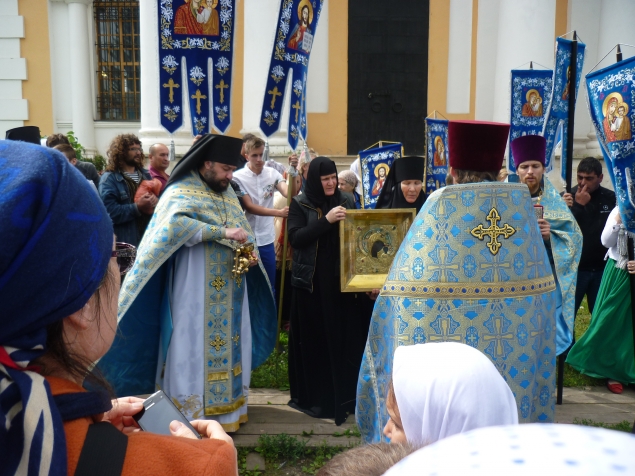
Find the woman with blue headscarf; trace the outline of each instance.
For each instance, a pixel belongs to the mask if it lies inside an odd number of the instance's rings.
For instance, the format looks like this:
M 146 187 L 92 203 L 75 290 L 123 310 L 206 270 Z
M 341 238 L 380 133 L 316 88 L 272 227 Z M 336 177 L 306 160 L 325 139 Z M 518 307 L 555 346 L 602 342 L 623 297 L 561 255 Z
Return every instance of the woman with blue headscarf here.
M 78 171 L 57 151 L 17 141 L 0 141 L 0 298 L 3 308 L 0 318 L 0 468 L 1 474 L 56 475 L 87 473 L 101 455 L 112 474 L 173 474 L 181 472 L 208 474 L 236 474 L 236 458 L 231 439 L 211 422 L 193 422 L 194 429 L 209 436 L 200 441 L 188 430 L 171 422 L 172 434 L 183 438 L 139 432 L 131 416 L 143 408 L 140 399 L 129 397 L 112 402 L 102 391 L 86 392 L 82 385 L 92 365 L 104 355 L 112 343 L 116 330 L 120 273 L 131 265 L 133 247 L 121 245 L 115 248 L 112 223 L 101 201 Z M 117 459 L 104 450 L 113 440 L 120 449 L 120 466 L 111 464 Z M 108 386 L 98 377 L 91 377 L 93 388 Z M 84 445 L 88 435 L 98 435 L 91 445 Z M 98 453 L 85 456 L 85 446 Z M 99 422 L 100 433 L 88 429 Z M 108 441 L 103 440 L 105 427 Z

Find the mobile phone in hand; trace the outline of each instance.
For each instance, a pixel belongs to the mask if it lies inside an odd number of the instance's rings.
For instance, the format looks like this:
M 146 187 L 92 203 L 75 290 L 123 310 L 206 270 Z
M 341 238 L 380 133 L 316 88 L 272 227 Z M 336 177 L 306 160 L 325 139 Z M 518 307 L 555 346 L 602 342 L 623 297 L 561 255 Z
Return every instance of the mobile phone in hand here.
M 143 403 L 144 409 L 133 416 L 134 420 L 138 423 L 142 430 L 154 433 L 166 435 L 171 435 L 169 426 L 172 421 L 176 420 L 185 425 L 200 439 L 202 438 L 185 417 L 177 408 L 168 396 L 161 390 L 149 396 Z

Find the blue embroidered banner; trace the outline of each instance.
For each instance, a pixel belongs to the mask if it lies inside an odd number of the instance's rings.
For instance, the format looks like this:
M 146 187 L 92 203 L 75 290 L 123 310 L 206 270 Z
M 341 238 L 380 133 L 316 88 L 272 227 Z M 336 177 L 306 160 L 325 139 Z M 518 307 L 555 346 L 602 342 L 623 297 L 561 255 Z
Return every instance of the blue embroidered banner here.
M 635 233 L 635 143 L 632 132 L 635 127 L 635 57 L 633 57 L 587 75 L 586 80 L 590 112 L 613 185 L 616 192 L 617 201 L 623 222 L 629 232 Z
M 566 155 L 567 145 L 568 105 L 570 74 L 571 53 L 572 41 L 557 37 L 556 44 L 555 67 L 553 75 L 551 102 L 546 114 L 543 126 L 542 134 L 546 139 L 546 170 L 551 171 L 556 143 L 556 136 L 558 129 L 562 127 L 561 136 L 561 178 L 566 181 L 566 171 L 567 159 Z M 584 62 L 585 44 L 578 40 L 577 67 L 577 74 L 575 86 L 576 99 Z
M 278 19 L 278 23 L 268 75 L 261 115 L 260 128 L 268 138 L 280 129 L 284 97 L 288 81 L 292 81 L 292 90 L 288 107 L 290 108 L 288 131 L 288 141 L 292 149 L 296 149 L 300 137 L 306 140 L 307 134 L 306 89 L 309 59 L 314 37 L 322 8 L 323 0 L 282 0 Z
M 528 70 L 511 70 L 511 123 L 509 142 L 523 135 L 542 135 L 545 113 L 549 108 L 551 101 L 553 70 L 536 70 L 530 69 Z M 514 164 L 512 151 L 510 146 L 507 166 L 510 173 L 516 173 L 516 168 Z
M 402 143 L 396 143 L 362 151 L 359 152 L 361 174 L 362 190 L 362 208 L 367 209 L 374 209 L 386 179 L 394 160 L 402 156 Z
M 183 91 L 187 90 L 190 106 L 192 129 L 194 135 L 210 132 L 210 122 L 219 132 L 226 132 L 231 122 L 231 95 L 234 23 L 234 0 L 158 0 L 159 8 L 159 38 L 161 123 L 171 134 L 183 124 L 183 108 L 182 99 Z M 181 68 L 186 68 L 187 79 L 186 84 L 182 84 Z M 210 110 L 210 97 L 212 98 L 213 110 Z
M 425 193 L 429 194 L 438 189 L 446 186 L 446 177 L 448 173 L 449 160 L 448 135 L 448 121 L 438 119 L 426 118 L 426 138 L 427 142 L 426 157 L 425 180 Z

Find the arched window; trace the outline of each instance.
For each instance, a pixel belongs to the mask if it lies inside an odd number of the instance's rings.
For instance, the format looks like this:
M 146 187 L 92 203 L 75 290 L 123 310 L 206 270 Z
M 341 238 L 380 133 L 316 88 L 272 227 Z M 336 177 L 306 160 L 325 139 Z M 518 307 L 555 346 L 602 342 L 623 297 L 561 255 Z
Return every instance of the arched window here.
M 98 120 L 111 120 L 115 121 L 140 120 L 140 85 L 139 30 L 139 2 L 126 0 L 96 0 L 93 5 L 96 30 L 97 96 L 97 112 Z

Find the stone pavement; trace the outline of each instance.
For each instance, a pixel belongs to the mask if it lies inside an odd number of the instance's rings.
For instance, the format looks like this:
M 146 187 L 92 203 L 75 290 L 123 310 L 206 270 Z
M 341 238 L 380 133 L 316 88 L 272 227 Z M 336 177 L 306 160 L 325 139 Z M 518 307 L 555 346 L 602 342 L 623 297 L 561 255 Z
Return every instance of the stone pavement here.
M 349 416 L 348 421 L 339 427 L 335 426 L 333 420 L 312 418 L 287 406 L 290 392 L 273 389 L 251 389 L 249 399 L 249 422 L 241 426 L 240 430 L 231 434 L 237 447 L 255 447 L 259 436 L 263 434 L 270 435 L 284 433 L 307 439 L 308 446 L 318 446 L 324 441 L 331 446 L 350 446 L 360 444 L 360 438 L 350 434 L 358 430 L 353 416 Z M 614 395 L 604 387 L 586 387 L 582 388 L 564 388 L 563 405 L 556 405 L 556 423 L 572 423 L 574 419 L 584 419 L 607 423 L 618 423 L 626 420 L 632 423 L 635 419 L 635 389 L 626 387 L 622 395 Z

